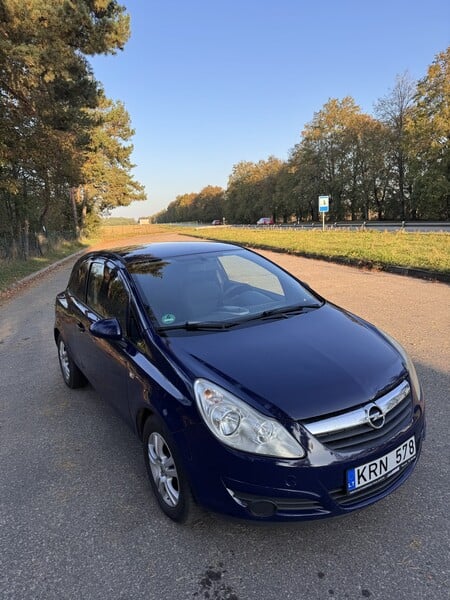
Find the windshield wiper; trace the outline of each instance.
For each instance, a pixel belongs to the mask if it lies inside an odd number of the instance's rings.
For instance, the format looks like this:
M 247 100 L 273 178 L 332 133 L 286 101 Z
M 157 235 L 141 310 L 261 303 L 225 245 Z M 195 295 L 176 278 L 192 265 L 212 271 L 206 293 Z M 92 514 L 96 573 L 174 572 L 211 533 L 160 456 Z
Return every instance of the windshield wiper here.
M 157 331 L 161 332 L 177 330 L 198 331 L 207 330 L 214 331 L 218 331 L 225 330 L 241 323 L 241 321 L 217 322 L 213 321 L 207 322 L 188 321 L 183 323 L 159 327 Z
M 280 307 L 263 311 L 263 312 L 251 317 L 245 320 L 263 320 L 273 318 L 287 318 L 290 316 L 299 314 L 310 311 L 310 310 L 320 308 L 323 304 L 313 304 L 311 305 L 299 305 L 284 307 Z

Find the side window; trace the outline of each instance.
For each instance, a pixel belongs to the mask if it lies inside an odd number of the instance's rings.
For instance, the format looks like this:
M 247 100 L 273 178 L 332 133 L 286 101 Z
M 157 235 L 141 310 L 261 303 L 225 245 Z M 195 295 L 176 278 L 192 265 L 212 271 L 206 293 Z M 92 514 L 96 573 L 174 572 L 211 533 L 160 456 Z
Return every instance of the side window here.
M 103 283 L 100 292 L 100 299 L 102 306 L 102 310 L 105 317 L 113 317 L 117 318 L 121 326 L 124 335 L 126 335 L 127 329 L 127 322 L 129 306 L 129 296 L 124 284 L 120 276 L 116 271 L 112 270 L 105 265 Z
M 102 286 L 104 271 L 104 263 L 96 262 L 91 264 L 87 288 L 87 296 L 86 300 L 88 305 L 96 312 L 102 316 L 106 316 L 102 310 L 101 295 L 100 291 Z
M 124 335 L 126 336 L 129 301 L 128 293 L 122 280 L 119 274 L 113 269 L 101 262 L 94 262 L 91 266 L 87 288 L 87 304 L 97 313 L 104 318 L 117 318 L 121 326 Z
M 70 291 L 74 296 L 83 301 L 85 300 L 86 284 L 87 277 L 88 271 L 88 262 L 85 260 L 79 264 L 77 268 L 74 269 L 71 275 L 68 287 Z

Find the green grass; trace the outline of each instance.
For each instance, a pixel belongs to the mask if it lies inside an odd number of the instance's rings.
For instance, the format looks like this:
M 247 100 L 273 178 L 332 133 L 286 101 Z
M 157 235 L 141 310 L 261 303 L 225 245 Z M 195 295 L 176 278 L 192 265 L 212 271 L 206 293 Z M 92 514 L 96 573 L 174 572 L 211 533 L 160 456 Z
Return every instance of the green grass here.
M 309 256 L 382 268 L 389 266 L 397 266 L 420 269 L 440 273 L 450 278 L 450 234 L 442 233 L 433 234 L 419 233 L 364 231 L 359 232 L 320 230 L 284 230 L 232 228 L 194 228 L 151 225 L 147 226 L 135 225 L 119 226 L 103 227 L 97 236 L 82 243 L 76 242 L 64 242 L 43 257 L 31 258 L 27 261 L 21 260 L 0 260 L 0 294 L 25 277 L 59 260 L 93 244 L 99 245 L 119 240 L 145 236 L 157 233 L 172 232 L 210 239 L 227 241 L 258 248 L 266 248 Z
M 56 262 L 86 247 L 86 243 L 64 241 L 58 244 L 58 246 L 50 251 L 43 257 L 33 257 L 28 260 L 19 259 L 15 260 L 0 260 L 0 293 L 9 288 L 15 283 L 27 276 L 42 269 L 47 266 Z
M 234 228 L 224 228 L 216 229 L 206 228 L 204 229 L 182 229 L 183 233 L 205 238 L 233 242 L 252 247 L 273 249 L 331 260 L 335 260 L 381 268 L 388 266 L 397 266 L 427 270 L 450 275 L 450 233 L 420 233 L 365 231 L 350 232 L 346 231 L 315 230 L 311 231 L 299 230 L 282 230 Z

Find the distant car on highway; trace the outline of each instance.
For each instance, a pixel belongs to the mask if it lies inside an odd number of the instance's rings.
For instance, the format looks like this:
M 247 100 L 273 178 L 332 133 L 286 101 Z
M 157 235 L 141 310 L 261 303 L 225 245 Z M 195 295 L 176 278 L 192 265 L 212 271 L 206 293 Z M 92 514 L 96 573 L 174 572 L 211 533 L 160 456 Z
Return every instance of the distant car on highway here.
M 141 439 L 150 483 L 162 511 L 175 521 L 186 521 L 197 503 L 209 509 L 246 519 L 288 521 L 343 515 L 376 502 L 397 488 L 410 476 L 418 460 L 425 431 L 424 402 L 414 366 L 405 351 L 392 338 L 365 321 L 326 301 L 302 282 L 258 254 L 231 244 L 204 242 L 179 242 L 91 252 L 76 261 L 67 288 L 56 296 L 54 333 L 63 380 L 71 389 L 89 382 L 112 404 Z
M 274 224 L 274 220 L 270 217 L 263 217 L 259 219 L 256 224 L 259 225 L 272 225 Z

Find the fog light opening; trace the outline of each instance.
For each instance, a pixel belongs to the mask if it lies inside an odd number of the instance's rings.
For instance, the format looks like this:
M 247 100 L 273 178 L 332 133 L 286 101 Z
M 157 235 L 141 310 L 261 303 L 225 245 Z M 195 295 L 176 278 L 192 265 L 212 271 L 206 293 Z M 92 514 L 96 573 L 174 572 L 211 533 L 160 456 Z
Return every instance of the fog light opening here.
M 253 515 L 259 517 L 270 517 L 274 515 L 277 510 L 277 506 L 273 503 L 269 501 L 262 500 L 258 501 L 250 502 L 247 508 L 251 513 Z

